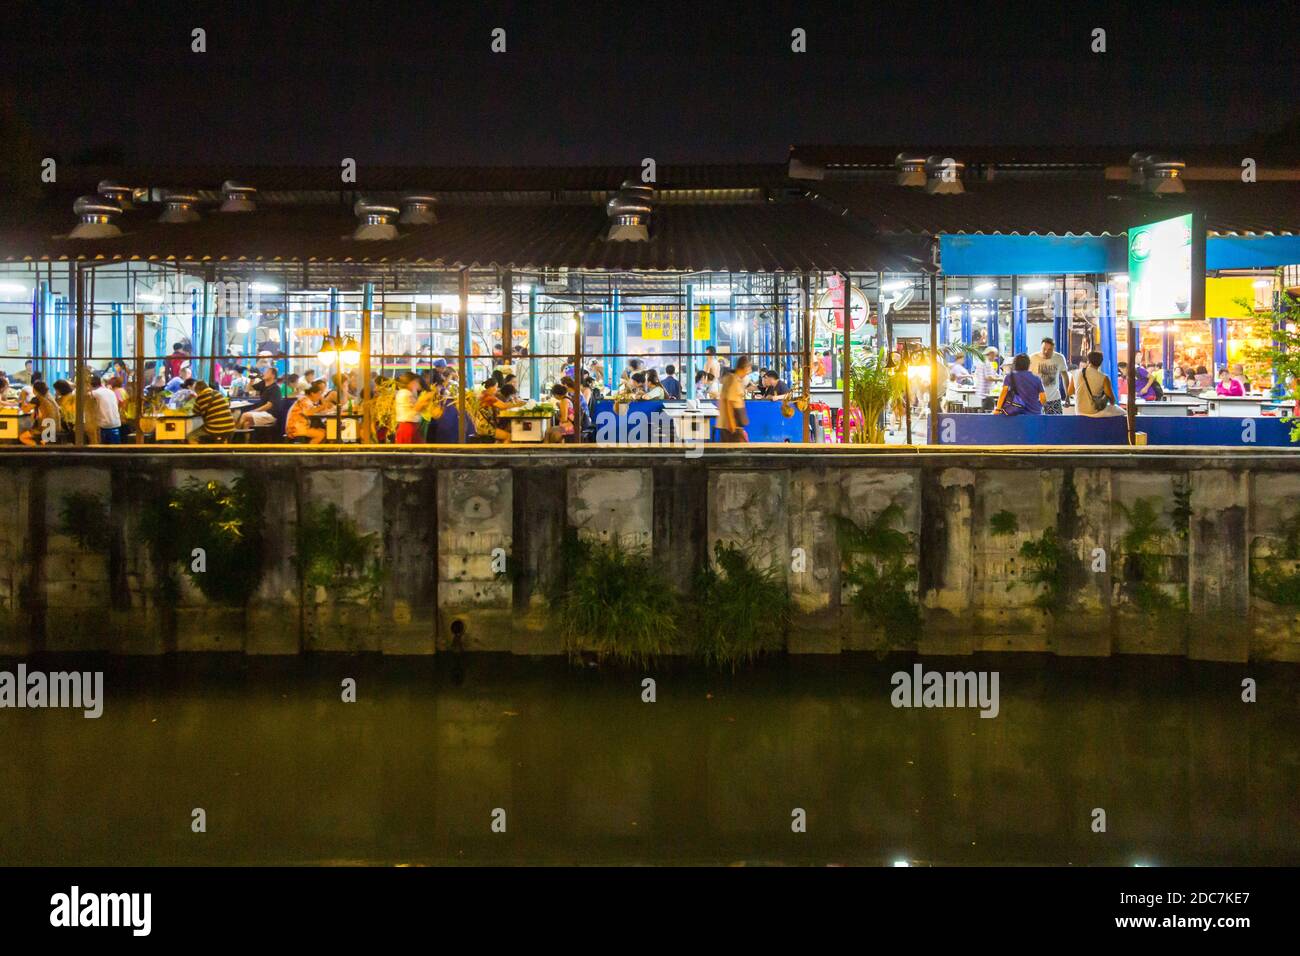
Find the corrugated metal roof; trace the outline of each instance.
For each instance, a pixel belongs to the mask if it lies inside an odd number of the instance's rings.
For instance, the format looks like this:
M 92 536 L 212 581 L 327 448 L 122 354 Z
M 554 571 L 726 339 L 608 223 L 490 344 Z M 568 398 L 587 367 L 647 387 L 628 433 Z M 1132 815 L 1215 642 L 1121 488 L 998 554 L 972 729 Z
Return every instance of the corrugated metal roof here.
M 1171 217 L 1196 209 L 1205 213 L 1207 230 L 1218 233 L 1274 234 L 1300 232 L 1300 182 L 1259 182 L 1187 181 L 1184 194 L 1156 197 L 1120 182 L 1098 180 L 1003 180 L 967 182 L 961 195 L 932 195 L 919 188 L 879 181 L 831 180 L 807 184 L 809 190 L 826 201 L 843 208 L 869 228 L 885 234 L 937 235 L 947 234 L 1121 235 L 1130 227 L 1166 210 Z
M 49 203 L 18 221 L 0 225 L 0 260 L 138 260 L 236 262 L 312 261 L 423 264 L 441 267 L 512 266 L 519 269 L 570 268 L 601 270 L 736 271 L 908 271 L 918 264 L 871 236 L 849 217 L 837 215 L 809 199 L 799 198 L 770 202 L 662 204 L 655 209 L 648 243 L 606 241 L 608 222 L 602 205 L 567 203 L 439 204 L 438 223 L 427 227 L 401 227 L 401 237 L 390 241 L 357 242 L 349 237 L 357 222 L 347 209 L 334 206 L 265 206 L 250 214 L 223 214 L 207 209 L 200 222 L 188 224 L 157 223 L 157 206 L 119 216 L 123 236 L 104 240 L 72 240 L 64 237 L 76 220 L 65 203 L 55 210 Z
M 641 182 L 641 166 L 503 166 L 499 167 L 431 166 L 370 166 L 362 162 L 357 164 L 356 183 L 343 183 L 340 166 L 154 166 L 150 167 L 60 166 L 58 189 L 93 193 L 102 179 L 112 179 L 131 186 L 217 190 L 222 182 L 231 178 L 256 187 L 261 191 L 386 192 L 536 192 L 616 190 L 627 178 Z M 656 189 L 708 189 L 775 188 L 785 183 L 786 163 L 767 164 L 661 165 L 656 168 Z
M 790 158 L 808 165 L 830 167 L 891 167 L 900 152 L 916 155 L 951 157 L 968 165 L 1089 167 L 1125 166 L 1134 152 L 1157 153 L 1176 158 L 1190 165 L 1228 166 L 1239 167 L 1243 157 L 1253 157 L 1260 166 L 1300 163 L 1300 143 L 1288 138 L 1276 142 L 1233 145 L 1198 145 L 1164 146 L 1152 143 L 1099 145 L 941 145 L 907 144 L 891 146 L 842 144 L 805 144 L 790 147 Z

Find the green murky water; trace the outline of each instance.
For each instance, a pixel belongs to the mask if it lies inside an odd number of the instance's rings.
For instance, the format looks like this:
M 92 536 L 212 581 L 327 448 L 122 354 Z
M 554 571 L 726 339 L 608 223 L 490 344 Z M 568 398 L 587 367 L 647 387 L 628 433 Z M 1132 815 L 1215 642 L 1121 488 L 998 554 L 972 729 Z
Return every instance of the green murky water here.
M 975 710 L 893 708 L 889 674 L 912 666 L 909 658 L 779 661 L 732 676 L 678 667 L 657 671 L 657 703 L 641 702 L 641 672 L 573 668 L 559 661 L 479 658 L 412 661 L 356 659 L 250 663 L 240 658 L 105 662 L 105 715 L 94 721 L 68 711 L 0 710 L 0 864 L 570 863 L 888 863 L 897 859 L 940 864 L 1300 863 L 1300 669 L 1131 659 L 1079 661 L 1023 656 L 925 661 L 927 669 L 996 668 L 1000 673 L 1000 715 L 982 720 Z M 1259 703 L 1239 700 L 1243 675 L 1259 680 Z M 340 680 L 357 679 L 359 702 L 340 702 Z M 206 810 L 207 833 L 191 832 L 192 809 Z M 1091 831 L 1094 807 L 1106 810 L 1106 833 Z M 791 832 L 794 809 L 806 812 L 807 833 Z M 490 829 L 497 808 L 505 811 L 505 834 Z M 65 670 L 71 662 L 57 660 L 31 666 Z

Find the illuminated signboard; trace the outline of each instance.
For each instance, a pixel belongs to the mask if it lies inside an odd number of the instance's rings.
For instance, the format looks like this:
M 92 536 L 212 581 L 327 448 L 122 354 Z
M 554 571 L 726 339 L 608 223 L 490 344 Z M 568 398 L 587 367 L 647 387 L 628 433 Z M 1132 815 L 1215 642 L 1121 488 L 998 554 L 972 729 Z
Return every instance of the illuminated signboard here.
M 1204 320 L 1204 234 L 1192 213 L 1132 228 L 1128 232 L 1128 315 L 1132 322 L 1195 320 Z
M 657 304 L 641 305 L 641 336 L 643 340 L 668 341 L 676 341 L 680 338 L 682 310 L 675 305 Z M 694 341 L 706 341 L 710 339 L 712 326 L 712 307 L 707 304 L 696 305 L 692 333 Z

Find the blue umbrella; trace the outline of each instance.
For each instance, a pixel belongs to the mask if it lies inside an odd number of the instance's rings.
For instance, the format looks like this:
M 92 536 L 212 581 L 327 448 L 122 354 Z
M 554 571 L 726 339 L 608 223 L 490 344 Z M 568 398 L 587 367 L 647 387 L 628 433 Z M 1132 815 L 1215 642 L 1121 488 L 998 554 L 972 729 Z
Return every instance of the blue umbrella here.
M 949 344 L 950 309 L 946 306 L 942 306 L 940 312 L 940 319 L 938 329 L 939 343 L 940 347 Z
M 1027 352 L 1027 298 L 1022 295 L 1013 296 L 1012 307 L 1012 321 L 1011 352 L 1013 356 Z
M 1000 350 L 1000 328 L 999 301 L 995 299 L 989 299 L 986 306 L 987 310 L 987 346 L 992 349 Z
M 1099 348 L 1103 355 L 1102 370 L 1111 381 L 1115 394 L 1119 395 L 1116 301 L 1114 286 L 1104 285 L 1099 290 Z

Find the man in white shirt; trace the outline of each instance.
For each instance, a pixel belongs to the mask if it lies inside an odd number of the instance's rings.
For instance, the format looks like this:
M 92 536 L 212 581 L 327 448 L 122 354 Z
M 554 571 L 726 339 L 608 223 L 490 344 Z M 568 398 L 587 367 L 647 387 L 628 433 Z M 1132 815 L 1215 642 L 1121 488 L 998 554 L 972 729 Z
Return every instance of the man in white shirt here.
M 90 383 L 92 388 L 89 397 L 94 403 L 101 444 L 120 444 L 121 417 L 116 393 L 105 385 L 98 374 L 92 374 Z
M 1049 415 L 1063 415 L 1063 401 L 1066 396 L 1073 393 L 1073 385 L 1068 375 L 1068 366 L 1064 357 L 1055 351 L 1053 339 L 1049 337 L 1042 340 L 1042 351 L 1031 357 L 1031 370 L 1042 382 L 1045 399 L 1043 413 Z

